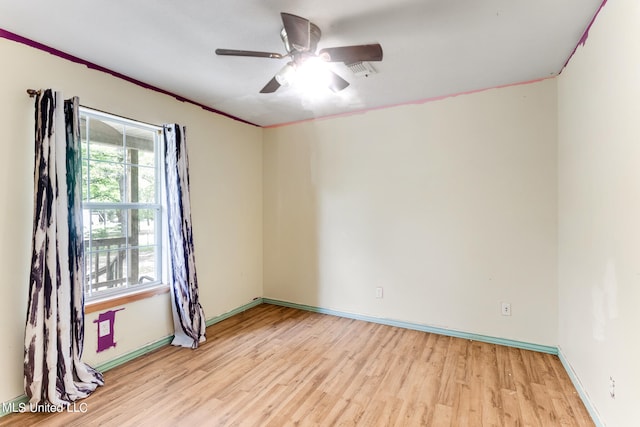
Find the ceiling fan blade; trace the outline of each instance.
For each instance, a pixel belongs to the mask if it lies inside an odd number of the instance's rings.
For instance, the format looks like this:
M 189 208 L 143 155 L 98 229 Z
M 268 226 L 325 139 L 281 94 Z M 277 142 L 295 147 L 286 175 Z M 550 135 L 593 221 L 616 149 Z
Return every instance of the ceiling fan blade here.
M 337 74 L 336 73 L 331 71 L 331 80 L 329 84 L 329 89 L 330 89 L 334 92 L 338 92 L 344 89 L 349 86 L 349 83 Z
M 295 50 L 302 52 L 310 51 L 310 21 L 302 17 L 282 12 L 281 16 L 289 43 Z
M 242 50 L 226 49 L 216 49 L 215 52 L 218 55 L 233 56 L 254 57 L 269 58 L 280 59 L 284 57 L 282 54 L 269 52 L 253 51 Z
M 260 93 L 272 93 L 276 91 L 281 85 L 277 80 L 275 76 L 261 89 Z
M 330 62 L 343 62 L 347 64 L 363 61 L 381 61 L 383 57 L 383 52 L 380 44 L 370 44 L 366 45 L 346 46 L 321 49 L 318 54 Z

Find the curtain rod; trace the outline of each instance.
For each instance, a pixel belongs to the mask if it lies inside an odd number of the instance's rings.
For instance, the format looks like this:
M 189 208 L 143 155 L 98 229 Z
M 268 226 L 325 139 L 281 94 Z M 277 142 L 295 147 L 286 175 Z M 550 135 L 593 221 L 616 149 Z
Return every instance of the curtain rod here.
M 89 109 L 108 115 L 135 122 L 141 123 L 158 128 L 158 132 L 160 132 L 163 126 L 131 119 L 126 117 L 117 115 L 103 111 L 93 108 L 80 105 L 80 107 L 88 108 Z M 32 98 L 42 93 L 42 90 L 26 89 L 26 91 L 30 98 Z

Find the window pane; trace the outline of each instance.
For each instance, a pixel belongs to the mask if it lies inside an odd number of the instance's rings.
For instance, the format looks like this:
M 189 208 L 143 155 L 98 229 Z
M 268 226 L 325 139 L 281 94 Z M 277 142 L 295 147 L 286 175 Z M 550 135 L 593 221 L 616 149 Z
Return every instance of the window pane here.
M 144 151 L 140 151 L 139 153 L 138 164 L 144 166 L 146 166 L 155 167 L 156 163 L 156 157 L 155 152 Z
M 138 218 L 138 245 L 143 246 L 157 244 L 156 234 L 156 222 L 158 214 L 158 210 L 154 209 L 141 209 L 137 210 Z
M 157 276 L 157 260 L 155 247 L 140 247 L 130 249 L 130 256 L 132 276 L 131 284 L 144 284 L 152 282 L 157 282 L 160 280 Z
M 80 120 L 80 127 L 81 149 L 81 154 L 83 159 L 87 157 L 88 153 L 87 151 L 88 147 L 87 142 L 87 125 L 88 121 L 86 117 L 82 116 Z
M 155 148 L 155 132 L 153 131 L 131 127 L 127 127 L 125 142 L 127 157 L 125 162 L 136 165 L 142 165 L 151 167 L 155 167 L 156 163 Z
M 125 244 L 125 233 L 127 221 L 127 211 L 118 209 L 90 209 L 84 217 L 84 235 L 85 239 L 92 238 L 92 246 L 94 251 L 96 246 L 101 246 L 115 244 Z M 119 239 L 117 240 L 109 240 L 111 239 Z
M 128 234 L 128 243 L 130 247 L 136 247 L 156 244 L 155 230 L 156 231 L 155 223 L 157 215 L 155 209 L 132 209 L 127 210 L 129 227 Z M 134 267 L 137 266 L 137 261 L 133 260 Z
M 88 157 L 93 160 L 113 162 L 124 162 L 124 149 L 123 145 L 124 137 L 124 125 L 109 121 L 91 118 L 89 122 L 89 136 Z
M 84 202 L 88 200 L 88 168 L 87 164 L 88 165 L 87 161 L 83 158 L 82 161 L 81 171 L 82 179 L 82 201 Z
M 122 196 L 125 190 L 124 170 L 124 166 L 121 164 L 106 162 L 89 161 L 88 166 L 90 168 L 88 176 L 90 181 L 89 190 L 89 201 L 93 202 L 116 203 L 122 202 Z
M 127 166 L 127 174 L 129 178 L 129 184 L 127 187 L 127 195 L 126 200 L 131 203 L 156 203 L 156 188 L 155 169 L 147 167 Z
M 80 120 L 80 131 L 81 143 L 84 144 L 86 143 L 87 133 L 87 126 L 88 118 L 85 116 L 81 115 Z M 82 152 L 86 154 L 86 146 L 85 148 L 83 144 L 83 148 Z
M 94 292 L 126 286 L 128 270 L 126 260 L 126 251 L 123 245 L 114 245 L 108 246 L 99 246 L 100 250 L 86 250 L 86 272 L 89 283 L 90 292 Z

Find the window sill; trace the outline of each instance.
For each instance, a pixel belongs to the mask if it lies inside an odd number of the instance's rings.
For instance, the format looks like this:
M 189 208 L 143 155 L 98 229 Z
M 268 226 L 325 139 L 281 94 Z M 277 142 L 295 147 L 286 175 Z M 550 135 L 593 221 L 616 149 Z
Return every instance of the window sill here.
M 91 313 L 108 309 L 158 295 L 168 293 L 170 289 L 168 285 L 160 285 L 155 287 L 143 290 L 139 292 L 134 292 L 105 299 L 92 301 L 85 304 L 85 314 Z

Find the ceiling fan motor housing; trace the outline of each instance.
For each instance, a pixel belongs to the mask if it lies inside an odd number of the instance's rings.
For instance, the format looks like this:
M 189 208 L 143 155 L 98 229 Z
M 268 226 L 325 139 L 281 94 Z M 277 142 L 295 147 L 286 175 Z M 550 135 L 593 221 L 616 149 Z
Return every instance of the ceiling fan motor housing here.
M 321 37 L 321 31 L 319 27 L 313 23 L 309 22 L 310 35 L 309 42 L 310 40 L 308 52 L 312 53 L 316 51 L 318 43 Z M 280 33 L 281 38 L 285 46 L 286 51 L 290 54 L 292 53 L 296 53 L 297 50 L 290 44 L 287 34 L 286 30 L 283 26 Z

